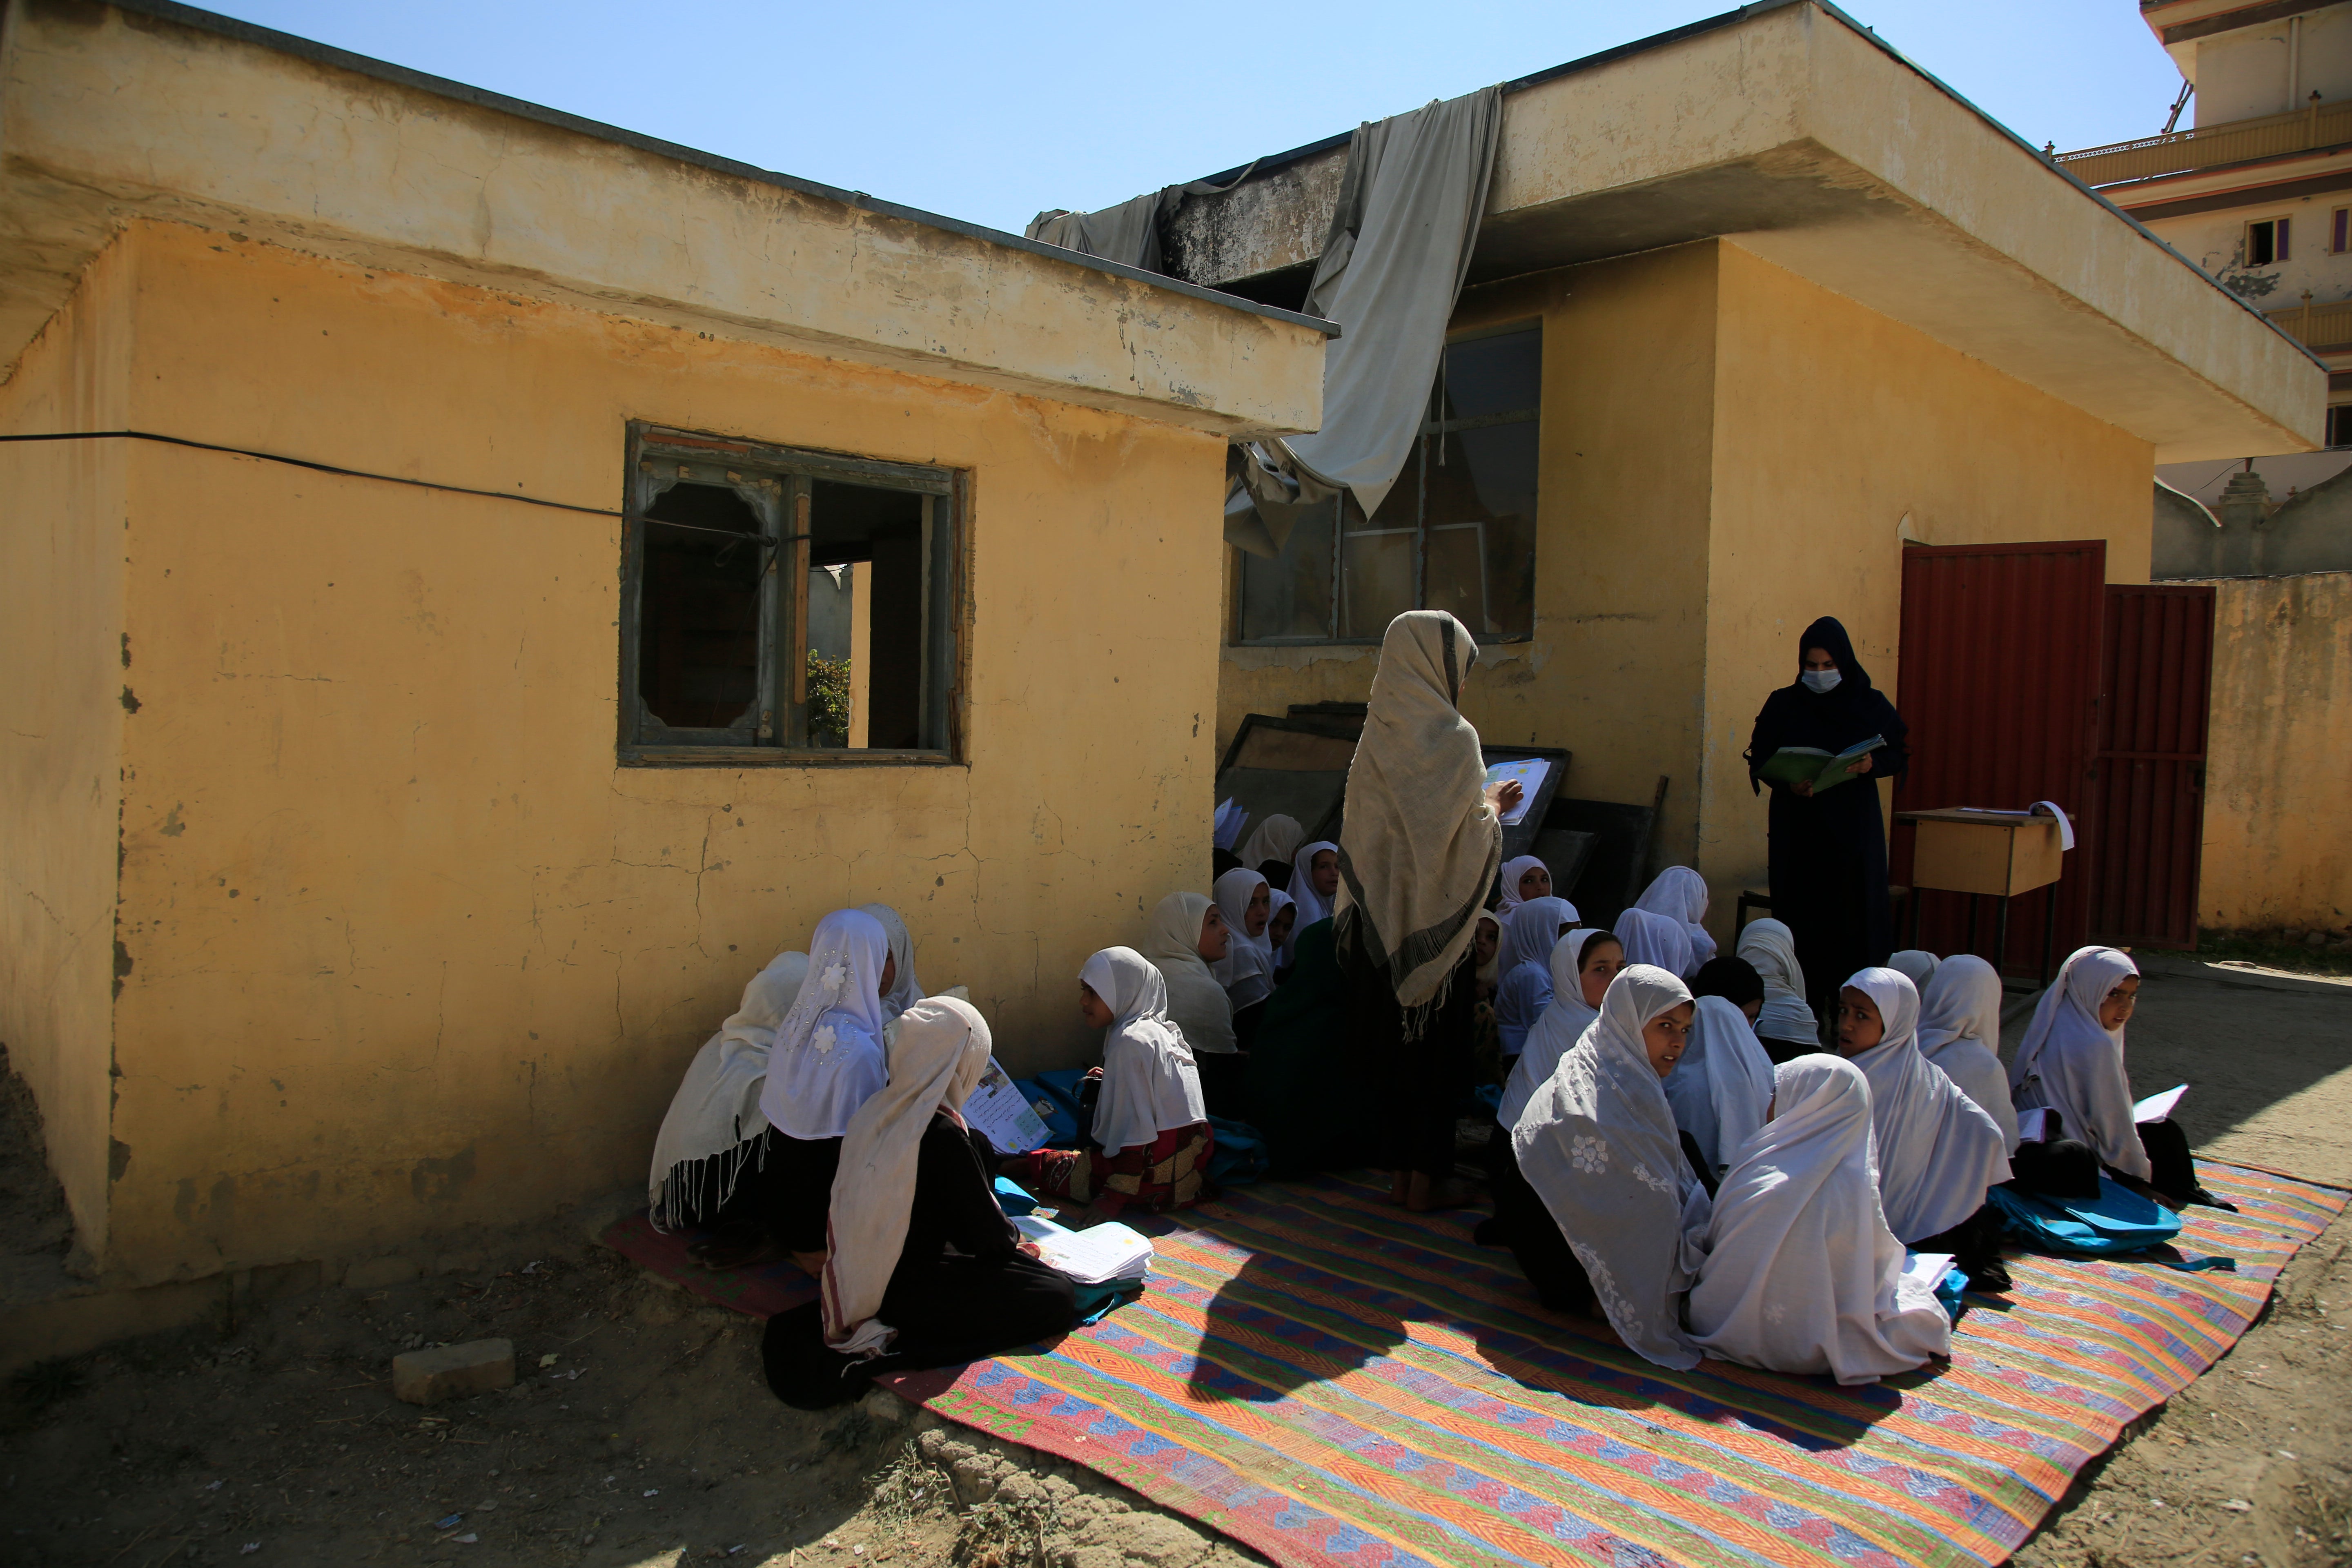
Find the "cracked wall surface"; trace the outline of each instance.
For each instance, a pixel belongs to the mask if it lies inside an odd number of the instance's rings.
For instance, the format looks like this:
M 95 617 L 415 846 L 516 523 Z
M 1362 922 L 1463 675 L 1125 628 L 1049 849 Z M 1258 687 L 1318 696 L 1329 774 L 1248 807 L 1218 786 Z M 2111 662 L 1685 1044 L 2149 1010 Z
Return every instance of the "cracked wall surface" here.
M 961 469 L 970 475 L 967 766 L 622 768 L 615 763 L 619 521 L 142 444 L 127 455 L 127 613 L 139 711 L 100 703 L 124 739 L 121 939 L 131 963 L 113 1017 L 122 1079 L 111 1132 L 130 1152 L 112 1199 L 110 1267 L 142 1280 L 293 1258 L 363 1255 L 449 1225 L 515 1218 L 639 1180 L 677 1074 L 761 966 L 835 906 L 883 900 L 907 916 L 927 986 L 968 985 L 1016 1072 L 1086 1059 L 1074 977 L 1094 949 L 1139 939 L 1143 911 L 1171 888 L 1206 883 L 1223 443 L 1171 426 L 320 259 L 171 223 L 128 233 L 135 345 L 130 425 L 602 508 L 620 504 L 628 420 Z

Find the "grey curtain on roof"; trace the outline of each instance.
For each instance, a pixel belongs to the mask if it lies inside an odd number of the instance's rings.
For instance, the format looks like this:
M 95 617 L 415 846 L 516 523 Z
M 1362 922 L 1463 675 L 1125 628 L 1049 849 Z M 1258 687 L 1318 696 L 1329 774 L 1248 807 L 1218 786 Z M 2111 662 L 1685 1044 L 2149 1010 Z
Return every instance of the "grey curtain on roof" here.
M 1026 228 L 1025 237 L 1084 254 L 1153 271 L 1163 271 L 1160 224 L 1163 205 L 1172 208 L 1181 188 L 1172 186 L 1092 213 L 1055 212 L 1039 214 Z
M 1352 138 L 1341 193 L 1304 309 L 1343 329 L 1327 351 L 1323 423 L 1319 432 L 1236 447 L 1230 460 L 1225 535 L 1234 545 L 1263 556 L 1277 555 L 1299 513 L 1348 490 L 1368 515 L 1377 510 L 1402 469 L 1425 415 L 1451 317 L 1474 250 L 1499 139 L 1501 89 L 1494 87 L 1359 128 Z

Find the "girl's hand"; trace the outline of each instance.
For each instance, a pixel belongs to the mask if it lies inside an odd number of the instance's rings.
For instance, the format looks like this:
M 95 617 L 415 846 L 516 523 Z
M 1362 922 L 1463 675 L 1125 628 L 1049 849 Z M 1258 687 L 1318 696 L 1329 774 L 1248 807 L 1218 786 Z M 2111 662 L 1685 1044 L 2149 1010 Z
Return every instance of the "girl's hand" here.
M 1038 1245 L 1032 1241 L 1024 1241 L 1018 1244 L 1017 1250 L 1033 1258 L 1042 1259 L 1042 1255 Z
M 1098 1080 L 1102 1079 L 1104 1075 L 1102 1067 L 1096 1067 L 1088 1070 L 1086 1076 L 1089 1079 Z

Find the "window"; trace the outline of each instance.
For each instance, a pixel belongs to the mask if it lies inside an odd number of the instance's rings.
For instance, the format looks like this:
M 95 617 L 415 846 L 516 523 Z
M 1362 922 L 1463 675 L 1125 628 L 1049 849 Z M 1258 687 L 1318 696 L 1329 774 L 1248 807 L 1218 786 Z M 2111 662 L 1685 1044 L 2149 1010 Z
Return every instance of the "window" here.
M 2352 233 L 2347 232 L 2352 226 L 2347 224 L 2347 219 L 2352 219 L 2352 208 L 2337 207 L 2332 212 L 2329 250 L 2335 254 L 2342 254 L 2352 247 Z
M 826 753 L 945 761 L 954 749 L 956 478 L 951 472 L 633 426 L 622 623 L 622 752 L 629 761 L 677 762 L 724 748 L 733 763 L 749 748 L 812 762 Z
M 2336 405 L 2326 407 L 2326 443 L 2330 449 L 2352 447 L 2352 405 Z
M 2244 264 L 2249 267 L 2267 266 L 2287 261 L 2290 258 L 2290 218 L 2281 217 L 2247 224 Z
M 1238 639 L 1244 643 L 1378 641 L 1393 616 L 1415 607 L 1451 611 L 1479 637 L 1509 640 L 1532 636 L 1541 366 L 1541 331 L 1521 325 L 1449 342 L 1425 419 L 1405 468 L 1377 510 L 1368 518 L 1351 496 L 1298 521 L 1278 559 L 1243 554 Z

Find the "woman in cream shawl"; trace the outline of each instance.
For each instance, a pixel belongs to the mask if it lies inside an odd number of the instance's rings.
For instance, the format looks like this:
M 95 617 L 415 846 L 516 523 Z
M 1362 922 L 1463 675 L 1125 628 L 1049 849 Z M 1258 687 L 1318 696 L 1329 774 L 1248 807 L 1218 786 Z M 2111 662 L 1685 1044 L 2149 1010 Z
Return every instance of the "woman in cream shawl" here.
M 1828 1374 L 1843 1385 L 1867 1384 L 1949 1353 L 1951 1320 L 1928 1286 L 1904 1278 L 1905 1250 L 1883 1218 L 1874 1171 L 1871 1095 L 1861 1070 L 1838 1058 L 1815 1053 L 1778 1068 L 1773 1118 L 1738 1146 L 1714 1201 L 1696 1285 L 1689 1295 L 1689 1323 L 1697 1345 L 1711 1354 L 1741 1364 L 1793 1374 Z
M 1467 1195 L 1447 1179 L 1454 1163 L 1453 1106 L 1468 1078 L 1475 1037 L 1475 986 L 1467 966 L 1476 918 L 1494 882 L 1500 859 L 1500 815 L 1520 797 L 1516 783 L 1487 790 L 1478 734 L 1455 709 L 1477 647 L 1460 621 L 1443 612 L 1413 611 L 1397 616 L 1388 627 L 1346 788 L 1335 931 L 1338 955 L 1349 986 L 1350 1030 L 1384 1088 L 1383 1163 L 1395 1173 L 1391 1200 L 1417 1210 L 1457 1205 Z
M 859 1107 L 843 1141 L 842 1173 L 830 1204 L 827 1253 L 816 1301 L 771 1318 L 761 1346 L 768 1380 L 780 1397 L 803 1408 L 819 1408 L 856 1397 L 877 1373 L 962 1363 L 1063 1331 L 1076 1316 L 1071 1283 L 1028 1251 L 996 1204 L 984 1140 L 974 1140 L 959 1111 L 989 1067 L 990 1033 L 977 1011 L 958 998 L 943 996 L 919 1001 L 903 1013 L 887 1048 L 887 1084 Z
M 1821 1050 L 1819 1023 L 1806 1000 L 1805 977 L 1790 928 L 1780 920 L 1766 918 L 1751 921 L 1738 934 L 1735 954 L 1749 963 L 1765 984 L 1766 996 L 1755 1030 L 1775 1063 Z

